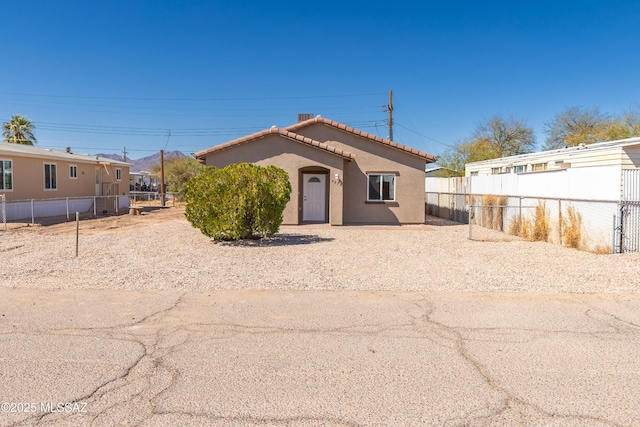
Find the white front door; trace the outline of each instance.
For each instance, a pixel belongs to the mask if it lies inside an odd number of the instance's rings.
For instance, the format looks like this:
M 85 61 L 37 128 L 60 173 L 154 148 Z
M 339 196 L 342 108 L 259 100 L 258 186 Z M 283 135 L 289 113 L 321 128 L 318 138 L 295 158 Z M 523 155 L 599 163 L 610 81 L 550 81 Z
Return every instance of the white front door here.
M 325 215 L 326 205 L 326 174 L 303 174 L 303 194 L 302 217 L 303 221 L 326 221 Z

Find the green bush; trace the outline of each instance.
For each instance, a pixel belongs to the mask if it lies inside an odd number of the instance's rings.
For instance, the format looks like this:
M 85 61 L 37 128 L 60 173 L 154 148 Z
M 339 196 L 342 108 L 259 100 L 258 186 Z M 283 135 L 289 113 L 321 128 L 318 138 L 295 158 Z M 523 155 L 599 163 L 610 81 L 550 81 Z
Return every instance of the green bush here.
M 283 220 L 282 216 L 285 206 L 290 199 L 291 187 L 286 171 L 274 166 L 263 167 L 247 163 L 229 165 L 223 169 L 208 168 L 201 174 L 190 179 L 187 185 L 185 197 L 186 204 L 185 215 L 194 227 L 200 229 L 202 233 L 217 240 L 234 240 L 273 236 L 278 230 Z

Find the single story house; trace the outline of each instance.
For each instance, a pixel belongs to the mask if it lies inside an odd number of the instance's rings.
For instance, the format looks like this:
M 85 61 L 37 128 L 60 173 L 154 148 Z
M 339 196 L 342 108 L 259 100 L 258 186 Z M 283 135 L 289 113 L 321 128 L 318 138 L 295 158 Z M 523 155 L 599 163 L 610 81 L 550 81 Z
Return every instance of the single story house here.
M 158 174 L 152 172 L 146 171 L 141 171 L 139 172 L 130 172 L 130 183 L 129 187 L 130 191 L 159 191 L 160 185 L 160 178 Z
M 128 206 L 129 188 L 129 170 L 131 164 L 86 154 L 73 153 L 70 148 L 59 150 L 20 144 L 0 143 L 0 191 L 8 205 L 7 215 L 9 220 L 31 216 L 31 212 L 27 213 L 26 204 L 38 200 L 40 208 L 40 216 L 60 215 L 59 209 L 51 208 L 55 203 L 45 203 L 63 199 L 86 199 L 89 206 L 93 206 L 96 195 L 102 201 L 101 205 L 94 208 L 102 212 L 110 209 L 104 202 L 105 196 L 113 197 L 118 196 L 118 207 Z
M 224 167 L 230 164 L 248 162 L 264 166 L 273 165 L 282 168 L 288 173 L 292 189 L 291 198 L 283 214 L 283 224 L 328 223 L 332 225 L 355 224 L 400 224 L 423 223 L 425 219 L 425 201 L 424 184 L 425 164 L 435 162 L 436 157 L 423 152 L 322 117 L 316 116 L 281 129 L 274 126 L 263 131 L 237 139 L 194 153 L 194 157 L 207 166 Z
M 577 146 L 512 156 L 470 163 L 465 165 L 465 176 L 493 175 L 509 173 L 519 173 L 538 172 L 574 168 L 609 166 L 617 166 L 623 169 L 640 169 L 640 137 L 590 144 L 581 144 Z

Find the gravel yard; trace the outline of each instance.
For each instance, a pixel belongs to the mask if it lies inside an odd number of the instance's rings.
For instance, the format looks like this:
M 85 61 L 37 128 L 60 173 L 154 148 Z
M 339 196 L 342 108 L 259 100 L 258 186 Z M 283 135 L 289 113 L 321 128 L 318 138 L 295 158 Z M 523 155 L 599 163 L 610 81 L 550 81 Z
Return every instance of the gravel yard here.
M 480 242 L 467 240 L 467 227 L 434 219 L 426 225 L 389 227 L 361 226 L 332 227 L 325 225 L 283 226 L 280 233 L 271 240 L 231 243 L 215 243 L 191 226 L 184 217 L 183 208 L 169 208 L 145 212 L 142 216 L 121 216 L 80 222 L 79 258 L 75 258 L 75 223 L 28 227 L 10 227 L 8 231 L 0 232 L 0 251 L 3 267 L 0 273 L 0 286 L 18 288 L 178 289 L 193 290 L 221 289 L 356 290 L 424 291 L 428 290 L 573 292 L 578 293 L 624 293 L 640 291 L 640 254 L 598 255 L 540 242 Z

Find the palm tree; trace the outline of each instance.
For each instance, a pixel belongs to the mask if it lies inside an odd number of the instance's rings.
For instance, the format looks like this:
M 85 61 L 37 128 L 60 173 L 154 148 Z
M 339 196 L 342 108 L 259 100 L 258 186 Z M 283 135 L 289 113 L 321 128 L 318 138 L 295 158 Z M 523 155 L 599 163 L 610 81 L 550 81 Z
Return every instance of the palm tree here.
M 35 127 L 30 119 L 28 119 L 24 116 L 15 114 L 11 117 L 9 121 L 4 123 L 2 127 L 3 131 L 3 142 L 29 145 L 34 145 L 37 141 L 33 131 Z

